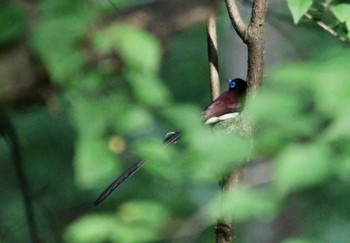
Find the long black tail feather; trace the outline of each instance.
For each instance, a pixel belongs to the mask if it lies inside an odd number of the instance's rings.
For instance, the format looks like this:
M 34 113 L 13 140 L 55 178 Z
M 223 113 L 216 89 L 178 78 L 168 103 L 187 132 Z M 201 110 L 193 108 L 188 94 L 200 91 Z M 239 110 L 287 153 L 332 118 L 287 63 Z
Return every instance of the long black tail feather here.
M 143 160 L 138 162 L 133 165 L 119 176 L 116 180 L 105 189 L 94 202 L 93 205 L 95 207 L 102 203 L 113 191 L 129 178 L 139 170 L 146 162 L 147 161 Z M 167 146 L 174 144 L 181 138 L 181 132 L 172 132 L 167 134 L 165 139 L 164 139 L 163 143 Z

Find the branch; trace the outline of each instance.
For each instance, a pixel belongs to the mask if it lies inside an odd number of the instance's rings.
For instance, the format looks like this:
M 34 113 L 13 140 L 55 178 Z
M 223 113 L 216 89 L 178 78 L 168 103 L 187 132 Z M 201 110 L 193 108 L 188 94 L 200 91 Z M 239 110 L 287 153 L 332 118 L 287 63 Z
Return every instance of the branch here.
M 257 27 L 261 27 L 263 26 L 265 22 L 265 18 L 267 9 L 267 0 L 255 0 L 253 3 L 251 17 L 250 24 L 248 25 L 256 25 Z M 257 26 L 258 25 L 260 26 Z
M 267 8 L 267 0 L 254 0 L 252 8 L 250 21 L 247 27 L 242 19 L 238 8 L 235 0 L 226 0 L 227 7 L 229 16 L 232 24 L 236 32 L 240 37 L 245 44 L 247 44 L 248 50 L 248 63 L 247 80 L 250 91 L 254 93 L 259 86 L 261 85 L 263 76 L 263 68 L 264 46 L 264 31 L 265 19 Z
M 246 32 L 247 26 L 244 22 L 240 14 L 238 7 L 236 3 L 236 0 L 225 0 L 226 4 L 226 5 L 231 22 L 236 32 L 245 43 L 246 38 L 245 34 Z
M 267 0 L 255 0 L 252 7 L 251 20 L 247 29 L 247 36 L 248 58 L 248 65 L 247 78 L 248 86 L 251 92 L 254 93 L 262 83 L 263 75 L 264 62 L 265 32 L 264 28 L 265 26 L 265 18 L 267 10 Z
M 230 243 L 234 234 L 232 231 L 233 229 L 232 225 L 231 220 L 225 219 L 227 220 L 223 220 L 217 223 L 215 230 L 216 238 L 216 243 Z
M 254 94 L 259 86 L 261 85 L 263 77 L 264 57 L 264 34 L 265 18 L 267 10 L 267 0 L 254 0 L 253 2 L 250 21 L 248 27 L 243 21 L 235 0 L 225 0 L 231 22 L 237 34 L 247 46 L 248 50 L 248 60 L 247 81 L 250 94 Z M 231 217 L 226 217 L 219 221 L 216 227 L 216 243 L 229 243 L 236 235 L 236 229 L 233 224 Z M 243 182 L 244 172 L 244 167 L 241 167 L 230 173 L 229 178 L 223 178 L 221 185 L 223 190 L 232 191 L 236 188 Z M 244 131 L 247 136 L 252 136 L 252 125 L 243 119 L 240 126 Z M 245 126 L 249 129 L 243 129 Z
M 348 37 L 339 35 L 336 31 L 329 26 L 323 22 L 315 19 L 313 16 L 308 13 L 305 13 L 304 16 L 309 19 L 313 21 L 320 27 L 327 32 L 336 37 L 341 41 L 348 43 L 350 41 Z
M 217 39 L 216 24 L 216 20 L 214 15 L 211 15 L 208 20 L 207 29 L 207 39 L 208 51 L 209 67 L 211 86 L 211 94 L 212 100 L 215 100 L 220 94 L 220 84 L 218 66 L 218 48 Z

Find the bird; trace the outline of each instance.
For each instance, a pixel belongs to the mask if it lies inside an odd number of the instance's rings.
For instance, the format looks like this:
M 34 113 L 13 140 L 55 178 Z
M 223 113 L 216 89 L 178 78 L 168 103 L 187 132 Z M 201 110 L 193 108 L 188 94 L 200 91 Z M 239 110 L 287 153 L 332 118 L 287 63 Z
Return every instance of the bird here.
M 234 79 L 228 79 L 229 89 L 218 97 L 210 104 L 203 110 L 202 114 L 203 122 L 206 124 L 213 124 L 230 119 L 238 117 L 240 112 L 243 108 L 245 102 L 245 98 L 247 89 L 247 82 L 239 78 Z M 94 202 L 93 205 L 95 207 L 102 203 L 112 192 L 124 182 L 138 171 L 146 162 L 145 159 L 134 164 L 128 169 L 124 172 L 103 191 Z M 174 144 L 181 138 L 181 131 L 167 133 L 163 142 L 164 145 L 167 146 Z

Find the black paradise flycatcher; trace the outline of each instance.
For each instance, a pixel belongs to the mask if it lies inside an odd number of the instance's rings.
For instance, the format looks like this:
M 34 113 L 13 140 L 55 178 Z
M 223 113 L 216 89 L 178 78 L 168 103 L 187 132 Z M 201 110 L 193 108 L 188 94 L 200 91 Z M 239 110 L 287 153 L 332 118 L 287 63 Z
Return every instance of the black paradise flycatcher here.
M 247 83 L 243 80 L 238 78 L 233 80 L 229 79 L 228 81 L 229 85 L 229 89 L 223 93 L 217 98 L 203 111 L 202 116 L 205 124 L 214 124 L 228 119 L 232 119 L 238 117 L 240 112 L 243 108 L 247 87 Z M 143 160 L 138 162 L 133 165 L 123 173 L 109 186 L 103 191 L 93 204 L 96 207 L 101 203 L 118 187 L 141 168 L 147 161 Z M 163 142 L 166 146 L 174 144 L 179 140 L 181 136 L 181 132 L 172 132 L 167 134 Z

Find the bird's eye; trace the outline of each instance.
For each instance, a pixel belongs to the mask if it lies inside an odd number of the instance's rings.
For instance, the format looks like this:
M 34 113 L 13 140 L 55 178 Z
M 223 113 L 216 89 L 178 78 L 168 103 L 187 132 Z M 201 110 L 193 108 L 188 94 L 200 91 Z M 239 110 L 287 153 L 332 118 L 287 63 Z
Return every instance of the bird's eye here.
M 236 84 L 233 80 L 231 83 L 230 81 L 230 88 L 234 88 Z

